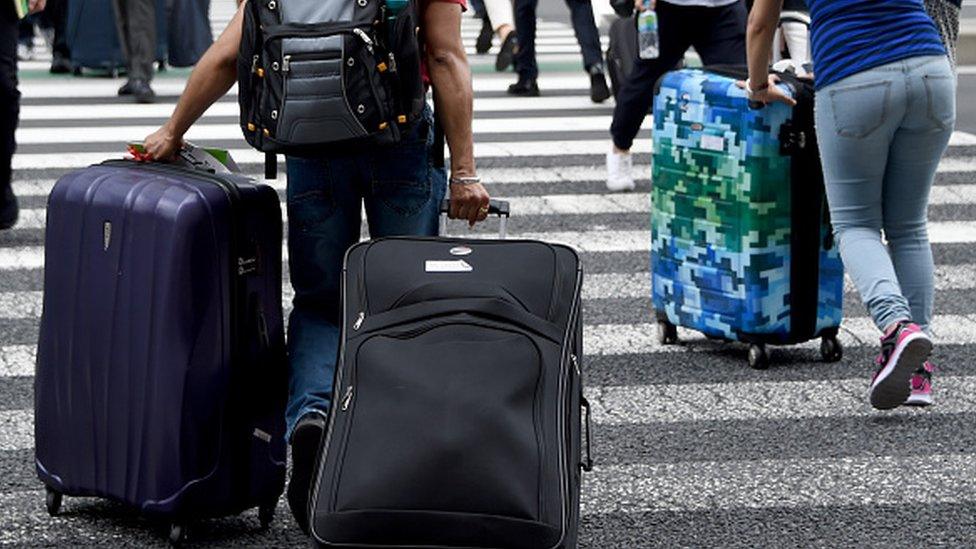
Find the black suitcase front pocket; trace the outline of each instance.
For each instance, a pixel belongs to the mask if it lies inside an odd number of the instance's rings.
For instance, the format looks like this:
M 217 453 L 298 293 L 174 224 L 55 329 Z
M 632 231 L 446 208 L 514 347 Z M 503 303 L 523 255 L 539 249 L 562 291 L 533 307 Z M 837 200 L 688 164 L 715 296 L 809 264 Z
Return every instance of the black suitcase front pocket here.
M 540 513 L 540 482 L 543 464 L 539 395 L 542 381 L 542 357 L 534 341 L 522 333 L 468 323 L 441 324 L 428 329 L 374 336 L 364 341 L 357 352 L 352 396 L 346 412 L 346 441 L 334 482 L 334 510 L 341 511 L 378 509 L 470 513 L 538 520 Z

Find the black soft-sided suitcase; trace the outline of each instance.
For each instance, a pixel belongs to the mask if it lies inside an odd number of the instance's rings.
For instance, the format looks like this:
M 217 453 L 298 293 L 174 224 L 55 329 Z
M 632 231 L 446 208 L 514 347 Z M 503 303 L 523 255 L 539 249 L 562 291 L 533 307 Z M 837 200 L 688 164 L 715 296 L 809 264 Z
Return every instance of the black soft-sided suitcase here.
M 581 452 L 582 389 L 580 368 L 582 338 L 580 302 L 581 270 L 577 254 L 568 247 L 541 242 L 439 238 L 387 238 L 355 245 L 346 254 L 343 283 L 343 336 L 335 382 L 334 405 L 320 455 L 320 468 L 309 499 L 313 541 L 325 547 L 569 548 L 576 547 L 581 469 L 590 461 Z
M 109 72 L 113 77 L 126 67 L 126 61 L 121 50 L 116 22 L 116 14 L 111 0 L 69 0 L 68 7 L 66 38 L 76 74 L 81 74 L 83 69 L 92 69 Z M 167 19 L 166 0 L 156 0 L 156 17 L 157 37 L 156 60 L 163 63 L 167 57 Z
M 269 522 L 284 485 L 285 469 L 284 411 L 287 389 L 281 297 L 281 213 L 275 190 L 237 175 L 217 175 L 160 164 L 111 161 L 65 175 L 50 194 L 45 241 L 44 297 L 35 385 L 36 471 L 48 490 L 48 510 L 56 515 L 63 495 L 104 497 L 116 500 L 173 523 L 172 537 L 180 539 L 185 521 L 237 513 L 261 505 L 261 522 Z

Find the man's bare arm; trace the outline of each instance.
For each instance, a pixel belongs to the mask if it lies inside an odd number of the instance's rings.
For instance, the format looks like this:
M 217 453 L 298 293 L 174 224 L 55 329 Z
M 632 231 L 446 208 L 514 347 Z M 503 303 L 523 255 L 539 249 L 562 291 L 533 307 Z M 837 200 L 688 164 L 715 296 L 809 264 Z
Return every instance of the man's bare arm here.
M 460 33 L 462 8 L 459 4 L 435 1 L 427 3 L 424 24 L 427 63 L 434 93 L 435 111 L 442 126 L 451 155 L 451 177 L 474 177 L 475 173 L 472 121 L 473 115 L 473 94 L 470 71 Z M 487 215 L 488 193 L 481 184 L 453 184 L 450 191 L 452 203 L 451 218 L 469 219 L 472 225 L 477 221 L 484 220 Z
M 241 41 L 244 11 L 246 4 L 244 0 L 239 7 L 235 15 L 221 35 L 200 59 L 190 76 L 185 89 L 170 119 L 158 130 L 146 138 L 145 143 L 147 151 L 154 159 L 165 160 L 172 158 L 182 144 L 183 135 L 204 113 L 209 107 L 227 93 L 237 80 L 237 57 Z

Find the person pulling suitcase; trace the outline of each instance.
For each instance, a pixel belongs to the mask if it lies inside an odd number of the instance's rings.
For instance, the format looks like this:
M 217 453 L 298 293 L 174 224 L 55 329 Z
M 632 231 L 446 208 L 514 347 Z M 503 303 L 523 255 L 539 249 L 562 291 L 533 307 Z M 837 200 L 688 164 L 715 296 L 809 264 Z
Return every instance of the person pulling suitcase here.
M 611 127 L 612 143 L 606 158 L 607 170 L 607 188 L 611 191 L 626 191 L 635 189 L 630 149 L 652 103 L 654 85 L 663 74 L 676 66 L 690 46 L 694 46 L 705 65 L 742 65 L 746 62 L 745 35 L 747 12 L 743 0 L 661 0 L 656 2 L 652 0 L 649 7 L 657 12 L 659 32 L 659 55 L 652 59 L 637 59 L 633 70 L 619 91 Z M 637 9 L 646 9 L 643 0 L 636 0 Z
M 387 0 L 383 13 L 390 25 L 375 25 L 377 4 L 369 2 L 283 0 L 255 5 L 244 2 L 223 33 L 199 61 L 171 118 L 145 140 L 145 148 L 154 159 L 167 160 L 176 153 L 188 128 L 239 79 L 242 108 L 242 126 L 249 141 L 261 150 L 287 153 L 288 244 L 291 282 L 296 292 L 288 332 L 290 383 L 287 423 L 293 463 L 287 499 L 298 524 L 307 532 L 309 486 L 332 397 L 332 386 L 340 334 L 340 288 L 343 254 L 360 236 L 360 213 L 364 203 L 372 237 L 437 234 L 439 204 L 449 186 L 452 218 L 465 219 L 472 225 L 487 218 L 489 198 L 476 173 L 473 152 L 471 76 L 460 34 L 464 0 Z M 450 179 L 443 167 L 435 167 L 433 151 L 433 111 L 424 99 L 428 85 L 433 88 L 434 104 L 450 150 Z M 272 86 L 280 95 L 285 77 L 304 85 L 288 87 L 279 106 L 253 100 L 261 86 Z M 392 103 L 368 96 L 369 88 L 394 82 Z M 334 34 L 305 37 L 293 29 L 303 28 L 340 29 Z M 333 90 L 343 85 L 351 108 L 320 90 Z M 385 37 L 373 31 L 381 27 L 412 30 Z M 269 32 L 266 42 L 255 44 L 251 32 Z M 356 29 L 322 20 L 337 15 Z M 330 113 L 332 123 L 316 123 L 323 113 Z M 395 63 L 378 58 L 386 48 Z M 239 51 L 251 63 L 237 65 Z M 422 49 L 412 29 L 421 28 Z M 374 86 L 362 86 L 363 79 L 372 79 Z M 338 62 L 346 63 L 347 71 L 338 70 Z

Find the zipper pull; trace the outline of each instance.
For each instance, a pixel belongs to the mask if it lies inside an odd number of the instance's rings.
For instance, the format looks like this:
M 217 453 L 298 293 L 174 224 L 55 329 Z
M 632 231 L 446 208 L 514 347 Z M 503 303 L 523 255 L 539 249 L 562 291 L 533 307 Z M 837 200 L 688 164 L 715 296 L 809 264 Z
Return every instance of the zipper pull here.
M 281 72 L 285 73 L 289 71 L 290 69 L 290 63 L 291 55 L 285 55 L 283 58 Z
M 252 63 L 251 72 L 256 74 L 257 70 L 259 61 L 259 55 L 254 55 L 252 59 Z
M 577 376 L 581 376 L 581 370 L 579 366 L 578 359 L 577 355 L 571 353 L 570 358 L 576 372 Z
M 362 325 L 364 321 L 365 317 L 365 313 L 363 312 L 359 312 L 359 313 L 356 320 L 353 325 L 353 329 L 358 331 Z
M 353 33 L 357 35 L 366 45 L 368 51 L 372 54 L 374 53 L 373 47 L 374 43 L 372 39 L 360 28 L 354 28 Z
M 341 411 L 347 411 L 351 403 L 353 395 L 353 386 L 350 385 L 347 389 L 344 395 L 341 407 Z
M 362 29 L 358 28 L 354 28 L 353 31 L 367 46 L 373 46 L 373 41 Z

